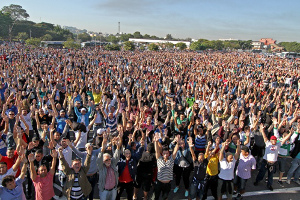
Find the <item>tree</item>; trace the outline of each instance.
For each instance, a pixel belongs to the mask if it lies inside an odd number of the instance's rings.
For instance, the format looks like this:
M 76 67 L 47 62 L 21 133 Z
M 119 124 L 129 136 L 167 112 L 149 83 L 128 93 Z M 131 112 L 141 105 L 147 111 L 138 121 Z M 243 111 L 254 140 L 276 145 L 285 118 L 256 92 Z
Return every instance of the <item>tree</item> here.
M 21 41 L 26 41 L 24 40 L 28 39 L 29 36 L 28 35 L 26 32 L 19 32 L 17 38 L 18 39 Z
M 158 51 L 159 50 L 159 46 L 153 43 L 152 43 L 148 45 L 148 49 L 152 51 Z
M 3 38 L 9 37 L 7 36 L 9 35 L 8 32 L 10 24 L 12 24 L 12 20 L 9 14 L 5 14 L 1 12 L 0 13 L 0 36 Z
M 179 50 L 183 50 L 187 48 L 187 45 L 185 43 L 181 42 L 180 42 L 175 45 L 178 49 L 179 47 Z
M 172 40 L 173 38 L 171 34 L 167 34 L 165 38 L 167 40 Z
M 70 39 L 67 39 L 67 41 L 63 43 L 64 47 L 70 49 L 76 49 L 80 48 L 80 44 L 76 43 L 75 42 L 72 38 L 68 38 Z
M 151 37 L 149 34 L 145 34 L 143 37 L 143 38 L 148 39 L 152 38 Z
M 205 50 L 205 46 L 203 45 L 202 44 L 199 40 L 198 41 L 191 43 L 190 49 L 195 51 L 204 50 Z
M 45 35 L 41 37 L 42 41 L 50 41 L 54 38 L 49 34 L 45 34 Z
M 111 51 L 119 51 L 120 50 L 120 46 L 117 44 L 109 44 L 105 46 L 105 49 Z
M 12 20 L 12 24 L 9 25 L 9 30 L 8 28 L 10 40 L 11 41 L 12 37 L 11 39 L 12 35 L 11 34 L 14 26 L 16 22 L 20 20 L 24 20 L 28 18 L 29 16 L 29 15 L 26 10 L 21 7 L 23 6 L 12 4 L 8 6 L 4 6 L 2 9 L 2 12 L 5 14 L 9 14 Z
M 30 38 L 28 39 L 24 42 L 28 45 L 36 46 L 36 47 L 40 45 L 41 41 L 41 39 L 37 38 Z
M 286 51 L 293 52 L 300 52 L 300 43 L 294 42 L 282 42 L 278 44 L 281 46 L 283 46 Z
M 78 39 L 82 41 L 80 42 L 83 42 L 90 41 L 92 38 L 89 34 L 85 33 L 80 33 L 82 34 L 78 34 Z
M 127 51 L 134 51 L 135 50 L 135 46 L 133 42 L 129 41 L 125 41 L 127 42 L 124 42 L 124 49 Z
M 164 42 L 165 48 L 170 49 L 174 48 L 174 44 L 169 42 L 165 43 Z
M 123 34 L 119 37 L 120 41 L 124 41 L 122 42 L 127 41 L 128 41 L 130 37 L 131 38 L 135 37 L 131 34 Z
M 115 44 L 117 44 L 119 42 L 119 38 L 115 37 L 117 36 L 111 35 L 109 36 L 108 36 L 107 40 L 112 43 Z
M 139 31 L 135 31 L 137 32 L 133 33 L 134 38 L 143 38 L 143 37 Z

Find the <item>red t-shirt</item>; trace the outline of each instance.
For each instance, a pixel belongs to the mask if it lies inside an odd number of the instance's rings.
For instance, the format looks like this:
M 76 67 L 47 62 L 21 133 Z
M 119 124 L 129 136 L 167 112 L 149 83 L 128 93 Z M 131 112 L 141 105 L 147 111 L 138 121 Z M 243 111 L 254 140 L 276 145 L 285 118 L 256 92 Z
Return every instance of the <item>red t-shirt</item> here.
M 18 157 L 17 151 L 15 149 L 14 156 L 11 158 L 6 157 L 8 156 L 2 156 L 2 160 L 1 158 L 0 162 L 6 162 L 7 166 L 7 170 L 9 170 L 15 163 Z M 20 174 L 20 170 L 19 168 L 15 177 L 18 177 Z
M 39 174 L 33 182 L 35 189 L 35 199 L 50 199 L 55 195 L 53 187 L 53 175 L 49 172 L 48 172 L 46 177 L 42 178 L 41 178 Z
M 132 182 L 133 180 L 130 175 L 129 169 L 128 166 L 129 161 L 126 161 L 126 165 L 124 170 L 123 172 L 119 177 L 119 182 L 126 183 Z

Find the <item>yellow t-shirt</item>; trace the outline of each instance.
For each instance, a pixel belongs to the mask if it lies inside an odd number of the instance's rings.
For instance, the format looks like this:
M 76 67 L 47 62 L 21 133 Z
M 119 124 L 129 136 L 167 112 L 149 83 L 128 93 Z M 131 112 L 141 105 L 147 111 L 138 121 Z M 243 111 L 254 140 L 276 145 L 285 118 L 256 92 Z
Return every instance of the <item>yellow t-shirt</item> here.
M 214 176 L 218 174 L 218 164 L 219 160 L 218 155 L 215 155 L 209 159 L 207 169 L 207 174 L 211 176 Z M 207 158 L 207 155 L 205 155 L 205 158 Z
M 98 93 L 93 93 L 93 96 L 95 104 L 96 104 L 100 103 L 102 96 L 102 92 Z

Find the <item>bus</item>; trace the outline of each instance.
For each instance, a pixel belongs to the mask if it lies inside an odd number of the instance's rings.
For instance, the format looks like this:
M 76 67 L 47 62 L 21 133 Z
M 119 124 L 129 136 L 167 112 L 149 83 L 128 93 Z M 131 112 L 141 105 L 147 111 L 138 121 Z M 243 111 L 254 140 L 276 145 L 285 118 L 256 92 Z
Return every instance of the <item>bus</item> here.
M 296 52 L 282 52 L 280 56 L 280 57 L 285 58 L 297 58 L 298 56 Z

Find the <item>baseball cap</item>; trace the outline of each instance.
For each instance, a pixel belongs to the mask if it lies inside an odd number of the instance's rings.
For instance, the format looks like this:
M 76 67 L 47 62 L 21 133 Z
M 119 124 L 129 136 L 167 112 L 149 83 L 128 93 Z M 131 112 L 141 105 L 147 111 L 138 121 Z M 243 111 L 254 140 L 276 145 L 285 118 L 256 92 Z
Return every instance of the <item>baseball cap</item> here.
M 277 137 L 276 136 L 272 136 L 271 135 L 270 140 L 277 140 Z

